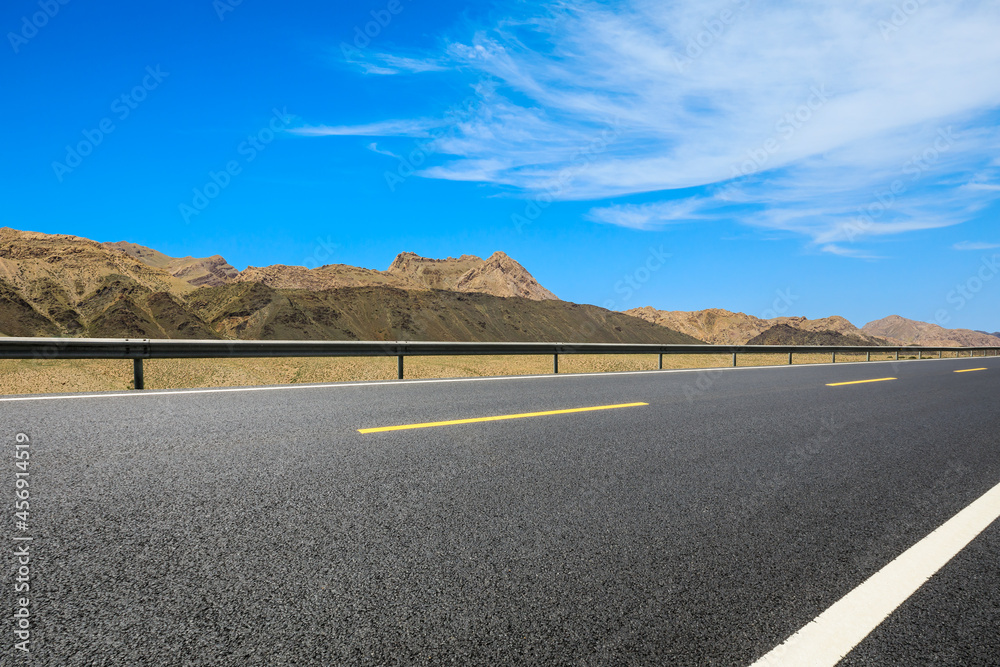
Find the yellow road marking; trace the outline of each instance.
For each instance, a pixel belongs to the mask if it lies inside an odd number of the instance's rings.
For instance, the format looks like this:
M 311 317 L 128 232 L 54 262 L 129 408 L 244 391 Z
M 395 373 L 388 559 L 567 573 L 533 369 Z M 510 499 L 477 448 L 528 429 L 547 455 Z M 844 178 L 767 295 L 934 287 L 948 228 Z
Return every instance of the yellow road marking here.
M 986 368 L 977 368 L 973 369 L 969 369 L 959 370 L 953 371 L 956 373 L 962 373 L 980 371 L 984 371 L 989 369 Z
M 889 381 L 895 380 L 898 378 L 883 378 L 879 379 L 876 379 L 846 382 L 828 384 L 825 386 L 830 386 L 832 387 L 849 385 L 869 383 Z
M 361 429 L 357 429 L 361 434 L 443 426 L 524 418 L 613 409 L 649 405 L 641 402 L 635 403 L 600 406 L 538 412 L 484 417 L 444 421 Z

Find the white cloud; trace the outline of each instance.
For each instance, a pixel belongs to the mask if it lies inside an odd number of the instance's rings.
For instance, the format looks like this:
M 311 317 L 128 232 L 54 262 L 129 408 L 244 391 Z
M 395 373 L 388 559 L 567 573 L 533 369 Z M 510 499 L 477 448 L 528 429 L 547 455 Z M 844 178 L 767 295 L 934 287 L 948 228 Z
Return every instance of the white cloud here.
M 594 221 L 640 230 L 656 229 L 669 224 L 675 224 L 708 219 L 702 212 L 710 202 L 694 198 L 641 205 L 619 205 L 592 209 L 587 216 Z
M 366 74 L 388 75 L 411 74 L 419 74 L 428 72 L 443 71 L 449 69 L 449 65 L 439 59 L 410 57 L 384 53 L 366 54 L 366 58 L 353 58 L 345 61 L 351 64 L 357 66 Z
M 953 247 L 955 250 L 966 251 L 977 251 L 995 249 L 1000 248 L 1000 244 L 983 242 L 967 242 L 956 243 Z
M 479 27 L 435 53 L 377 60 L 378 66 L 417 72 L 420 61 L 466 73 L 491 84 L 478 87 L 471 104 L 427 145 L 444 160 L 422 172 L 426 177 L 500 184 L 527 195 L 549 192 L 557 199 L 591 200 L 705 186 L 709 193 L 686 204 L 685 219 L 731 218 L 733 205 L 744 206 L 740 220 L 752 225 L 804 234 L 821 249 L 844 255 L 843 245 L 867 238 L 960 224 L 1000 194 L 984 173 L 998 166 L 997 112 L 1000 107 L 1000 4 L 990 0 L 921 0 L 915 12 L 899 14 L 885 1 L 730 0 L 669 2 L 632 0 L 619 3 L 555 2 L 531 15 Z M 646 229 L 677 221 L 677 200 L 659 205 L 596 206 L 590 215 L 595 220 Z M 896 180 L 903 184 L 902 192 L 890 193 Z M 881 203 L 887 187 L 893 203 Z M 614 126 L 613 140 L 600 140 Z
M 874 137 L 1000 105 L 1000 78 L 991 75 L 1000 64 L 1000 40 L 995 39 L 1000 10 L 994 3 L 962 4 L 931 0 L 886 41 L 878 27 L 893 11 L 880 3 L 863 3 L 850 9 L 839 3 L 756 3 L 733 16 L 717 38 L 707 31 L 705 22 L 721 21 L 721 10 L 746 3 L 686 3 L 632 2 L 624 9 L 595 4 L 557 10 L 551 19 L 534 23 L 531 37 L 544 37 L 552 46 L 544 54 L 525 46 L 524 32 L 508 26 L 481 31 L 467 43 L 453 43 L 448 52 L 457 63 L 495 79 L 507 98 L 495 93 L 481 102 L 491 111 L 472 120 L 465 152 L 438 175 L 459 175 L 466 159 L 500 158 L 505 167 L 495 179 L 531 190 L 539 169 L 559 167 L 538 162 L 537 143 L 572 151 L 585 136 L 616 118 L 623 124 L 623 140 L 577 178 L 567 197 L 591 198 L 718 183 L 734 176 L 749 160 L 757 171 L 779 167 Z M 511 95 L 526 96 L 531 103 L 512 104 Z
M 823 252 L 851 258 L 875 260 L 878 259 L 884 259 L 884 257 L 872 255 L 866 253 L 855 248 L 846 247 L 834 244 L 827 244 L 821 248 Z
M 383 155 L 391 157 L 398 159 L 403 159 L 398 155 L 390 151 L 384 150 L 377 147 L 377 142 L 372 142 L 367 146 L 370 151 Z
M 304 136 L 392 136 L 425 137 L 429 136 L 429 131 L 441 125 L 441 120 L 416 119 L 414 120 L 393 120 L 359 125 L 323 126 L 306 126 L 290 129 L 289 132 Z

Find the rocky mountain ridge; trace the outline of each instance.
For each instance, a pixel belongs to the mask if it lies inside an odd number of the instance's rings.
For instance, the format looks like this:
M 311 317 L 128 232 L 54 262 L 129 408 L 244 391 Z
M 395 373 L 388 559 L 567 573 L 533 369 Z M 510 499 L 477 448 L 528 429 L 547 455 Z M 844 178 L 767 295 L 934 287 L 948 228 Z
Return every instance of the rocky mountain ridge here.
M 765 319 L 721 309 L 708 309 L 700 311 L 662 311 L 648 306 L 629 310 L 624 312 L 652 323 L 667 327 L 713 344 L 726 345 L 761 344 L 781 344 L 914 345 L 961 347 L 970 346 L 1000 346 L 1000 337 L 963 329 L 951 330 L 935 325 L 893 316 L 867 324 L 860 329 L 843 317 L 834 316 L 812 320 L 802 317 L 780 317 Z M 839 336 L 809 336 L 793 335 L 793 331 L 817 334 L 832 333 Z M 809 343 L 810 340 L 824 340 L 824 343 Z
M 488 294 L 501 297 L 517 297 L 535 300 L 559 300 L 554 294 L 540 285 L 526 269 L 503 252 L 496 252 L 485 260 L 473 255 L 463 255 L 458 258 L 435 259 L 425 258 L 410 252 L 399 253 L 386 271 L 374 270 L 339 264 L 332 264 L 313 269 L 296 266 L 274 265 L 266 267 L 249 267 L 229 281 L 261 283 L 277 289 L 297 289 L 320 290 L 346 287 L 383 286 L 406 290 L 439 289 L 460 292 Z
M 408 252 L 400 254 L 386 272 L 334 264 L 316 269 L 281 266 L 254 268 L 238 272 L 220 256 L 175 258 L 134 243 L 100 243 L 76 236 L 43 234 L 2 228 L 0 232 L 0 336 L 84 336 L 89 337 L 373 340 L 419 340 L 696 343 L 701 341 L 626 315 L 593 306 L 562 302 L 539 284 L 518 262 L 500 252 L 485 260 L 471 255 L 434 261 Z
M 639 308 L 621 313 L 560 301 L 516 261 L 499 251 L 484 260 L 473 255 L 442 259 L 425 258 L 410 252 L 400 253 L 385 271 L 335 264 L 312 268 L 278 265 L 237 270 L 220 256 L 175 258 L 131 242 L 100 243 L 71 235 L 51 235 L 0 228 L 0 335 L 184 338 L 285 338 L 449 340 L 548 340 L 559 341 L 745 344 L 749 342 L 796 344 L 850 344 L 857 345 L 1000 346 L 1000 337 L 988 333 L 943 327 L 893 316 L 858 327 L 839 316 L 811 320 L 803 317 L 761 318 L 720 309 L 686 312 Z
M 886 337 L 903 345 L 979 347 L 1000 346 L 1000 340 L 997 336 L 966 329 L 948 329 L 936 324 L 916 321 L 894 315 L 871 322 L 862 327 L 862 331 L 869 335 Z

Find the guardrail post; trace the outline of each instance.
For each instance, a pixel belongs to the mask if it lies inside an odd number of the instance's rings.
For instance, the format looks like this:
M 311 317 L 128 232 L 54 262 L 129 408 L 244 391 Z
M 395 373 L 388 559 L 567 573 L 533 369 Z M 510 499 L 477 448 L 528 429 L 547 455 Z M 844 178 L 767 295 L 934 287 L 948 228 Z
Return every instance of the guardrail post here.
M 404 355 L 398 355 L 397 360 L 397 379 L 401 380 L 404 379 Z
M 895 360 L 898 361 L 899 359 L 899 352 L 897 349 L 895 352 Z
M 553 374 L 558 374 L 559 370 L 558 369 L 558 363 L 559 355 L 554 353 L 553 358 Z
M 943 357 L 943 351 L 940 351 L 939 349 L 939 359 L 942 359 Z
M 789 365 L 793 365 L 793 352 L 789 352 L 788 359 L 788 363 Z
M 140 358 L 133 358 L 134 374 L 134 390 L 144 390 L 143 360 Z
M 867 359 L 866 359 L 869 363 L 871 360 L 871 353 L 869 350 L 867 353 Z
M 832 363 L 836 364 L 836 351 L 833 351 L 832 354 Z
M 922 360 L 922 350 L 919 350 L 918 353 L 918 360 Z
M 658 354 L 658 370 L 662 370 L 663 368 L 663 353 Z
M 737 366 L 737 353 L 733 351 L 732 358 L 732 366 L 735 367 Z

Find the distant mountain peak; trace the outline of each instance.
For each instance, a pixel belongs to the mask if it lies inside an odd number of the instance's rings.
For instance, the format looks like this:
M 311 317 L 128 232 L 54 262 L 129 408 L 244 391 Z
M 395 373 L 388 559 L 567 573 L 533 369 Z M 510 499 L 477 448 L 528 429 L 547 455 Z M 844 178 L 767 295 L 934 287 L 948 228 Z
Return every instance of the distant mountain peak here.
M 966 329 L 947 329 L 937 324 L 917 321 L 905 318 L 898 315 L 891 315 L 885 318 L 868 323 L 861 329 L 866 334 L 884 337 L 904 345 L 945 346 L 1000 346 L 1000 339 L 992 335 Z
M 434 259 L 426 258 L 411 252 L 400 253 L 389 267 L 387 273 L 432 289 L 444 289 L 465 292 L 483 293 L 504 297 L 518 297 L 536 300 L 558 300 L 554 294 L 540 285 L 534 277 L 521 265 L 503 252 L 497 250 L 486 261 L 477 256 L 465 254 L 458 258 Z
M 795 340 L 800 342 L 793 344 L 807 344 L 801 341 L 818 340 L 831 341 L 839 339 L 843 341 L 862 341 L 867 344 L 878 345 L 884 342 L 867 335 L 845 318 L 837 315 L 813 320 L 802 316 L 784 316 L 768 319 L 759 318 L 743 313 L 714 308 L 698 311 L 662 311 L 648 306 L 630 310 L 626 313 L 712 343 L 722 345 L 744 345 L 753 340 L 773 342 L 777 340 Z

